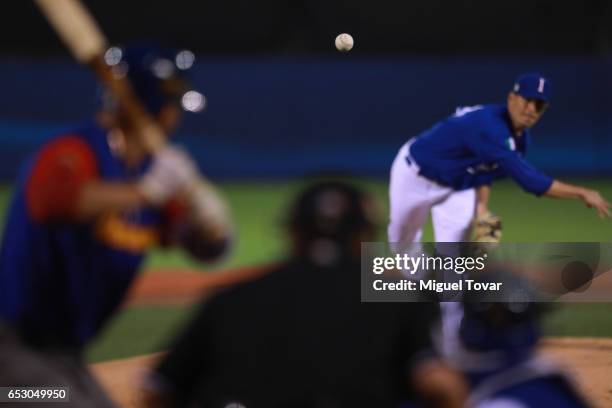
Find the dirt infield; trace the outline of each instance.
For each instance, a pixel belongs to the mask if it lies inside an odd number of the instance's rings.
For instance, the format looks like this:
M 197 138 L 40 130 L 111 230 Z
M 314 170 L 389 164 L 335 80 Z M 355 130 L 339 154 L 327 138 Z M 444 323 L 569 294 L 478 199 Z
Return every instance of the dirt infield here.
M 548 338 L 543 341 L 541 352 L 555 359 L 573 375 L 584 392 L 596 407 L 612 407 L 612 382 L 609 377 L 612 372 L 612 339 L 578 338 Z M 194 272 L 150 272 L 143 275 L 133 288 L 127 306 L 134 305 L 186 304 L 198 298 L 202 293 L 261 275 L 269 268 L 253 268 L 210 274 Z M 160 354 L 155 354 L 100 363 L 92 365 L 93 371 L 115 401 L 122 407 L 141 407 L 141 386 L 143 375 Z
M 149 368 L 160 355 L 160 353 L 94 364 L 91 367 L 94 374 L 107 392 L 119 407 L 144 407 L 143 396 L 143 378 L 145 378 Z
M 612 339 L 596 338 L 580 338 L 567 337 L 563 338 L 549 338 L 544 340 L 542 349 L 544 353 L 553 357 L 574 377 L 589 400 L 597 407 L 612 407 L 612 382 L 610 378 L 612 371 Z

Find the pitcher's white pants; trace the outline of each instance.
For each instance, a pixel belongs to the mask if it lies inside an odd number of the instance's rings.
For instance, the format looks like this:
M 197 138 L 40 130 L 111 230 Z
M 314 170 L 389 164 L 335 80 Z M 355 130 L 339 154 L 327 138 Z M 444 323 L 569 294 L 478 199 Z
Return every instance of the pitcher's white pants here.
M 423 228 L 431 212 L 435 239 L 436 242 L 459 242 L 467 239 L 471 222 L 475 213 L 476 197 L 475 189 L 456 191 L 449 187 L 440 185 L 418 174 L 419 168 L 415 161 L 410 157 L 409 150 L 411 140 L 401 148 L 392 165 L 390 180 L 390 221 L 388 227 L 388 242 L 393 243 L 405 243 L 420 242 Z M 458 337 L 459 327 L 463 314 L 460 304 L 456 302 L 441 302 L 442 315 L 441 338 L 437 339 L 444 355 L 449 356 L 458 348 Z
M 456 191 L 449 187 L 440 185 L 418 174 L 419 169 L 413 159 L 409 165 L 407 160 L 410 141 L 401 148 L 392 165 L 391 171 L 389 195 L 390 201 L 390 222 L 388 228 L 388 242 L 420 242 L 423 228 L 431 212 L 436 242 L 459 242 L 466 239 L 475 210 L 476 194 L 474 189 Z

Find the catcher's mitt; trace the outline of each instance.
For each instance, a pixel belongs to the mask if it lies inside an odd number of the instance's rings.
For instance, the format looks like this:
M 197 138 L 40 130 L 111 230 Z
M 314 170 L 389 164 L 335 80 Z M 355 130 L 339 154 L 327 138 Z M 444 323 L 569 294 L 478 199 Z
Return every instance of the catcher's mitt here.
M 502 235 L 502 226 L 501 219 L 497 216 L 489 211 L 487 212 L 476 216 L 472 222 L 472 237 L 471 241 L 476 243 L 483 249 L 487 251 L 496 248 L 501 239 Z

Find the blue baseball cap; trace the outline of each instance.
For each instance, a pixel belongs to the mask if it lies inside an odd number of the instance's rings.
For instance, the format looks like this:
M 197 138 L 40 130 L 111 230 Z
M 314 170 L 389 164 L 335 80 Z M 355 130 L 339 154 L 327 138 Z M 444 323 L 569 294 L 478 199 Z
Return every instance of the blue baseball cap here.
M 526 73 L 518 77 L 515 82 L 512 91 L 528 99 L 534 99 L 541 100 L 545 102 L 550 102 L 551 94 L 551 84 L 549 80 L 539 73 Z

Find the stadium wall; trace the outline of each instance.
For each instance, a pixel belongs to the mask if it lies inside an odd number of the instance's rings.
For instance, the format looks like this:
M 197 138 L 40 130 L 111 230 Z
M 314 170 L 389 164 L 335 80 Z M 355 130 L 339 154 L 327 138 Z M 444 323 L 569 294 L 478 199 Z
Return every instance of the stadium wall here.
M 194 86 L 207 96 L 208 106 L 202 115 L 189 114 L 175 137 L 193 153 L 204 171 L 216 178 L 283 178 L 330 171 L 377 176 L 385 176 L 396 151 L 403 142 L 451 112 L 458 106 L 488 103 L 503 103 L 515 76 L 521 72 L 538 70 L 553 81 L 553 103 L 542 122 L 536 126 L 530 160 L 545 171 L 573 175 L 612 175 L 612 61 L 599 58 L 575 57 L 542 58 L 522 57 L 367 58 L 352 53 L 335 58 L 290 58 L 286 57 L 200 58 L 192 74 Z M 90 116 L 97 106 L 97 85 L 90 73 L 68 61 L 2 61 L 0 65 L 0 88 L 4 94 L 0 101 L 0 180 L 9 181 L 15 176 L 20 161 L 46 137 Z

